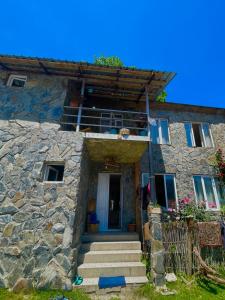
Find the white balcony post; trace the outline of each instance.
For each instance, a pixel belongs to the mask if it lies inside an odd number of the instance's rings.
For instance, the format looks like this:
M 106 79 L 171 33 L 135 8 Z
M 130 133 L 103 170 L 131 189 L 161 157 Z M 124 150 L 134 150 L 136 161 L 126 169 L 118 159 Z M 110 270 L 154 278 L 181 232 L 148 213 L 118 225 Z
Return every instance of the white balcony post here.
M 78 112 L 77 121 L 76 132 L 79 132 L 80 130 L 80 124 L 82 112 L 83 104 L 84 93 L 85 87 L 85 80 L 82 81 L 81 94 L 81 103 L 80 103 Z
M 155 188 L 154 171 L 153 165 L 152 146 L 151 135 L 150 126 L 151 122 L 150 113 L 150 104 L 149 99 L 148 88 L 147 86 L 145 87 L 146 103 L 147 122 L 147 127 L 149 140 L 148 147 L 149 165 L 149 180 L 151 188 L 150 187 L 151 198 L 151 202 L 154 203 L 156 202 L 155 192 Z

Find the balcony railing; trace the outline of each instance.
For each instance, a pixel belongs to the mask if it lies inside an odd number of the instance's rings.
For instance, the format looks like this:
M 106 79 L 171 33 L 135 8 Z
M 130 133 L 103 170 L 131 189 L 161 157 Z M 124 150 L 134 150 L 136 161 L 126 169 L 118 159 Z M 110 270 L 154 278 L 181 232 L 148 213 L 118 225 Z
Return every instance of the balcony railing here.
M 64 113 L 61 122 L 64 130 L 74 130 L 79 131 L 99 133 L 118 134 L 121 128 L 125 128 L 129 129 L 131 135 L 148 136 L 147 114 L 143 112 L 121 110 L 105 109 L 82 107 L 76 107 L 64 106 Z

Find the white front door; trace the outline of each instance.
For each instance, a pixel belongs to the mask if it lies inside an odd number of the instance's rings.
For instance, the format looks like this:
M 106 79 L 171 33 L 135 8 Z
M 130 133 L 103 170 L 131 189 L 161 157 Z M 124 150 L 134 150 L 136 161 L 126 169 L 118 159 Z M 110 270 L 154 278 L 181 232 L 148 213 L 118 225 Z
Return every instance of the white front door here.
M 97 202 L 96 207 L 97 218 L 99 221 L 99 231 L 104 232 L 102 231 L 115 230 L 121 230 L 122 218 L 122 213 L 121 215 L 122 207 L 122 198 L 121 179 L 121 175 L 113 173 L 99 173 L 98 176 Z
M 99 226 L 99 230 L 102 231 L 107 231 L 108 229 L 108 221 L 109 201 L 109 184 L 110 174 L 108 173 L 99 173 L 98 176 L 98 180 L 97 199 L 96 211 L 97 213 L 97 219 L 98 219 L 100 223 Z

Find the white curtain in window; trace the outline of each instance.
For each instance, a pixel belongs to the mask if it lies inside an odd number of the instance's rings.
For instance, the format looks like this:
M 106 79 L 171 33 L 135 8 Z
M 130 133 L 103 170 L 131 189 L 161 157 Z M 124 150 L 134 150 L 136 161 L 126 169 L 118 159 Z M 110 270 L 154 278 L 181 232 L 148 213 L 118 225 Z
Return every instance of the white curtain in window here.
M 204 135 L 205 141 L 205 146 L 208 147 L 212 147 L 212 145 L 213 147 L 211 138 L 210 133 L 209 124 L 207 123 L 202 123 L 202 130 Z
M 158 120 L 155 120 L 151 122 L 151 138 L 153 143 L 155 144 L 160 143 L 159 136 L 159 125 Z
M 168 125 L 168 121 L 166 120 L 162 120 L 164 119 L 160 120 L 161 127 L 162 139 L 162 144 L 168 144 L 169 142 L 169 136 Z
M 187 142 L 187 146 L 192 147 L 194 146 L 193 142 L 192 131 L 192 125 L 191 123 L 187 123 L 187 122 L 183 125 L 185 126 L 186 136 Z

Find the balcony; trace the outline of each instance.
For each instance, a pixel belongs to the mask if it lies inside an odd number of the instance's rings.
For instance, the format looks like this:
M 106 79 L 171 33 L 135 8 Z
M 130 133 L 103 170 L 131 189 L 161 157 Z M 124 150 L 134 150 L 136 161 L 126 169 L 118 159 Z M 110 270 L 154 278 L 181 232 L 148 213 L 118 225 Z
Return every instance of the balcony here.
M 147 114 L 143 112 L 139 112 L 130 110 L 120 110 L 84 107 L 76 107 L 64 106 L 64 112 L 61 123 L 63 130 L 67 130 L 81 132 L 85 138 L 86 143 L 90 158 L 95 161 L 104 161 L 108 158 L 112 158 L 121 163 L 131 163 L 138 161 L 146 149 L 149 139 L 147 121 Z

